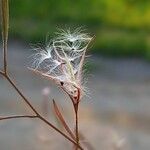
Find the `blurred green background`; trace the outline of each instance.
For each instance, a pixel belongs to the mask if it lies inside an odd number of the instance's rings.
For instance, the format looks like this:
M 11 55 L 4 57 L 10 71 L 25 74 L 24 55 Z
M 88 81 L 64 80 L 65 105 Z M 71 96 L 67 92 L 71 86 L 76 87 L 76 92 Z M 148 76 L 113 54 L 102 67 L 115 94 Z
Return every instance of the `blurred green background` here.
M 150 60 L 150 0 L 75 0 L 42 0 L 10 0 L 10 15 L 11 19 L 10 24 L 10 33 L 11 37 L 16 38 L 20 38 L 29 42 L 33 42 L 38 41 L 45 38 L 47 34 L 53 35 L 57 28 L 78 27 L 82 26 L 86 28 L 88 32 L 89 32 L 96 36 L 92 48 L 92 52 L 110 56 L 121 57 L 119 56 L 138 57 L 142 57 Z

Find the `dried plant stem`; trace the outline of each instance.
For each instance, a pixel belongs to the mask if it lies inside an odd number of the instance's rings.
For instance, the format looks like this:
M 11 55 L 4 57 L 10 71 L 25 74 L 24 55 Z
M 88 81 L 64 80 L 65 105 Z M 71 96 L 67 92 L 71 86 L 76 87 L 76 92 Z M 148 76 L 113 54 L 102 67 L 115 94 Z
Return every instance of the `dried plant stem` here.
M 1 0 L 1 12 L 2 20 L 1 18 L 2 22 L 2 33 L 3 47 L 3 55 L 4 57 L 3 56 L 4 68 L 4 72 L 7 73 L 7 47 L 8 35 L 9 21 L 9 3 L 8 1 L 10 0 Z
M 0 74 L 7 80 L 18 93 L 22 98 L 24 101 L 28 106 L 35 114 L 36 115 L 26 116 L 28 115 L 20 116 L 13 116 L 1 117 L 0 120 L 14 119 L 17 118 L 38 118 L 59 133 L 68 140 L 74 144 L 81 150 L 83 150 L 83 148 L 68 136 L 61 131 L 47 120 L 39 114 L 37 110 L 34 107 L 24 95 L 16 85 L 13 81 L 8 74 L 7 68 L 7 49 L 8 35 L 9 19 L 9 0 L 1 0 L 1 7 L 2 23 L 2 31 L 3 47 L 3 64 L 4 62 L 3 70 L 5 71 L 1 71 L 0 69 Z
M 68 140 L 74 144 L 79 148 L 81 149 L 79 150 L 83 150 L 81 146 L 80 146 L 73 140 L 61 131 L 47 120 L 38 113 L 37 111 L 28 100 L 19 89 L 11 79 L 8 75 L 9 74 L 2 73 L 2 74 L 7 80 L 14 88 L 23 99 L 25 102 L 32 110 L 36 115 L 34 116 L 33 114 L 32 118 L 38 118 L 44 122 L 49 126 L 59 133 L 63 136 Z M 20 118 L 22 117 L 23 119 L 23 116 L 16 116 L 12 117 L 14 116 L 10 117 L 12 116 L 8 117 L 0 118 L 0 120 L 4 120 L 6 118 L 12 119 L 15 118 Z M 31 118 L 31 116 L 29 117 L 28 115 L 28 118 Z
M 76 104 L 74 104 L 75 116 L 75 128 L 76 140 L 76 144 L 77 144 L 75 150 L 78 150 L 78 146 L 77 145 L 79 145 L 79 137 L 78 124 L 78 103 Z
M 37 116 L 29 115 L 17 115 L 15 116 L 10 116 L 4 117 L 0 117 L 0 120 L 7 120 L 11 119 L 24 118 L 37 118 Z

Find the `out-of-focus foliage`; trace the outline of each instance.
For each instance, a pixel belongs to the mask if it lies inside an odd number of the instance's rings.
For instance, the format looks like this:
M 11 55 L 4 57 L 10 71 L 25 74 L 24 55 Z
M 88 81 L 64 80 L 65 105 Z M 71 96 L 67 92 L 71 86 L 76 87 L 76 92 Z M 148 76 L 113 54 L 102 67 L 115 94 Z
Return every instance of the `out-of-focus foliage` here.
M 150 0 L 75 0 L 77 1 L 69 0 L 42 0 L 10 0 L 11 5 L 10 10 L 11 22 L 11 35 L 25 39 L 34 40 L 40 39 L 40 36 L 44 38 L 47 33 L 51 34 L 51 33 L 55 32 L 57 27 L 74 26 L 76 27 L 80 26 L 84 26 L 94 34 L 97 36 L 94 43 L 94 51 L 116 56 L 125 55 L 135 55 L 147 57 L 150 53 L 150 42 L 149 38 L 150 30 Z

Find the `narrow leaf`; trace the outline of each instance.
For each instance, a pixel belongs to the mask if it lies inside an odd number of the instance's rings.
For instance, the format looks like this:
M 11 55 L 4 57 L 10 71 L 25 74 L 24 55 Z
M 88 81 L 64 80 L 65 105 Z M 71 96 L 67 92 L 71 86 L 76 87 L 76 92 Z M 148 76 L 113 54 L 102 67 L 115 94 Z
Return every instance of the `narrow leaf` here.
M 76 139 L 74 135 L 69 127 L 64 119 L 64 118 L 59 110 L 59 109 L 55 101 L 53 99 L 53 104 L 55 113 L 58 118 L 62 124 L 65 129 L 69 134 L 72 138 L 72 139 L 76 140 Z

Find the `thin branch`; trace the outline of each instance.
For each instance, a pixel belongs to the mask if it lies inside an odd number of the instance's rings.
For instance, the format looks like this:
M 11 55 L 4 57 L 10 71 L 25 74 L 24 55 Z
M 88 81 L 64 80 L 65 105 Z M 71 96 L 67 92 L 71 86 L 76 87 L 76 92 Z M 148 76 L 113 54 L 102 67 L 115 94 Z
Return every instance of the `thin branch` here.
M 76 138 L 76 142 L 78 146 L 79 144 L 79 137 L 78 124 L 78 103 L 76 104 L 74 104 L 75 116 L 75 128 Z M 76 145 L 76 150 L 78 150 L 78 147 Z
M 7 74 L 7 47 L 8 35 L 9 21 L 9 4 L 8 0 L 1 0 L 1 9 L 2 23 L 2 33 L 3 47 L 3 56 L 4 70 L 5 74 Z
M 64 137 L 68 139 L 70 141 L 76 145 L 76 143 L 63 133 L 56 128 L 56 127 L 51 124 L 45 119 L 43 117 L 39 116 L 35 115 L 37 116 L 29 115 L 18 115 L 14 116 L 10 116 L 4 117 L 0 117 L 0 121 L 3 120 L 17 119 L 20 118 L 38 118 L 43 121 L 48 125 L 52 127 L 53 129 L 54 127 L 56 131 L 63 135 L 64 135 Z M 78 147 L 82 150 L 83 150 L 80 146 Z
M 10 116 L 4 117 L 0 117 L 0 121 L 3 120 L 15 119 L 20 118 L 37 118 L 37 116 L 29 115 L 19 115 L 21 116 L 17 115 L 19 116 L 16 115 L 14 116 Z
M 78 127 L 79 129 L 78 124 L 79 124 L 78 121 L 78 112 L 79 104 L 81 97 L 81 92 L 79 88 L 77 88 L 78 92 L 77 97 L 73 99 L 75 99 L 73 104 L 74 108 L 75 116 L 75 127 L 76 141 L 77 145 L 78 145 L 80 145 L 79 140 L 80 140 L 79 137 L 79 131 Z M 74 150 L 78 150 L 78 148 L 76 145 L 76 149 Z
M 2 21 L 2 32 L 3 48 L 3 54 L 4 72 L 0 71 L 0 74 L 4 76 L 7 80 L 18 93 L 23 99 L 25 102 L 31 109 L 36 115 L 36 117 L 37 117 L 51 127 L 62 135 L 67 139 L 77 146 L 79 148 L 82 150 L 84 149 L 80 146 L 80 145 L 70 138 L 65 134 L 62 132 L 56 127 L 40 115 L 38 112 L 28 100 L 23 94 L 20 90 L 12 80 L 9 76 L 7 72 L 7 47 L 8 35 L 9 19 L 9 0 L 1 0 L 1 5 L 0 9 L 1 7 Z M 24 118 L 28 116 L 9 116 L 10 117 L 6 117 L 0 118 L 0 120 L 3 120 L 17 118 Z M 29 116 L 27 117 L 29 118 L 33 118 L 33 116 Z
M 4 74 L 4 76 L 14 88 L 23 99 L 28 106 L 30 107 L 40 120 L 44 121 L 44 122 L 58 132 L 67 139 L 71 142 L 77 146 L 82 150 L 83 150 L 81 146 L 80 148 L 80 146 L 75 143 L 77 142 L 75 142 L 65 134 L 52 124 L 40 115 L 37 111 L 28 100 L 18 88 L 15 84 L 10 78 L 8 75 Z

